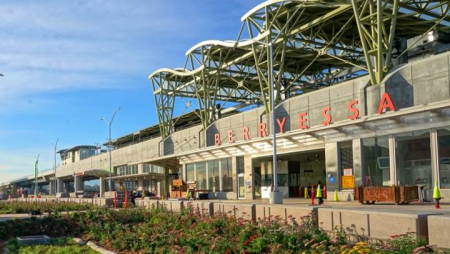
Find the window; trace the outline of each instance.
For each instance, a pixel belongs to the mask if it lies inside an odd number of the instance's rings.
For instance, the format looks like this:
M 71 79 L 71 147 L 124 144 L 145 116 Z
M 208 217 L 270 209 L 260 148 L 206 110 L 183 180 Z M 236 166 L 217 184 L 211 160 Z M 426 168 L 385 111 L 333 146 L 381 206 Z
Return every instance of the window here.
M 132 165 L 128 166 L 121 166 L 117 168 L 117 174 L 120 176 L 126 175 L 137 174 L 138 172 L 138 166 L 136 165 Z
M 212 192 L 218 192 L 220 191 L 219 164 L 219 160 L 211 160 L 213 161 L 208 161 L 208 178 L 209 190 Z
M 195 167 L 193 163 L 191 164 L 187 164 L 186 167 L 186 180 L 187 182 L 191 182 L 195 181 L 195 173 L 194 171 Z
M 450 128 L 444 128 L 446 129 L 442 129 L 438 130 L 438 134 L 439 164 L 439 169 L 440 187 L 443 189 L 449 189 L 450 187 L 450 182 L 449 184 L 450 176 Z
M 206 174 L 206 163 L 204 162 L 198 162 L 200 163 L 195 163 L 197 177 L 196 178 L 196 188 L 199 190 L 206 190 L 207 188 L 206 183 L 207 179 Z
M 164 174 L 164 168 L 156 165 L 148 164 L 144 164 L 143 167 L 143 172 L 145 173 L 149 173 Z
M 432 186 L 431 153 L 430 144 L 430 139 L 429 130 L 421 131 L 405 133 L 396 135 L 396 162 L 399 179 L 399 185 L 425 185 L 431 188 Z
M 220 160 L 221 166 L 221 171 L 222 179 L 223 187 L 222 185 L 223 190 L 221 191 L 226 192 L 232 192 L 233 190 L 233 185 L 232 166 L 232 162 L 231 158 L 225 158 L 227 159 L 222 159 Z
M 126 175 L 126 166 L 121 166 L 117 168 L 117 174 L 120 176 Z
M 133 181 L 129 182 L 124 182 L 123 185 L 125 191 L 129 191 L 136 190 L 137 184 L 137 182 Z
M 362 140 L 363 174 L 363 182 L 364 186 L 391 186 L 390 177 L 389 148 L 389 140 L 388 136 L 379 136 L 381 137 L 367 138 Z
M 264 186 L 271 186 L 272 184 L 273 179 L 272 162 L 268 161 L 262 161 L 261 164 L 261 185 Z
M 245 173 L 245 169 L 244 158 L 243 156 L 238 156 L 240 157 L 236 157 L 237 164 L 238 170 L 238 174 Z

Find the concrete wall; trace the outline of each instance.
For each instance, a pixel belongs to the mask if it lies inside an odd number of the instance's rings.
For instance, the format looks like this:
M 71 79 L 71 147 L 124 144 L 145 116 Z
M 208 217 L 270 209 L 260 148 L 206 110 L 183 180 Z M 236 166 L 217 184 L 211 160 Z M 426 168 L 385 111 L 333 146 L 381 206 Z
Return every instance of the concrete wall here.
M 292 223 L 294 219 L 299 224 L 303 218 L 307 216 L 317 216 L 317 207 L 298 206 L 290 205 L 281 206 L 279 205 L 261 205 L 257 204 L 255 207 L 255 216 L 257 220 L 279 220 L 285 222 Z
M 450 97 L 449 72 L 449 58 L 450 54 L 446 53 L 414 62 L 401 68 L 387 77 L 385 81 L 385 90 L 394 95 L 392 98 L 397 108 L 400 109 L 413 106 L 424 105 L 431 103 L 449 99 Z
M 217 214 L 226 214 L 230 216 L 234 216 L 236 218 L 241 218 L 249 220 L 255 220 L 255 205 L 253 204 L 228 203 L 227 203 L 214 203 L 214 213 Z
M 306 119 L 309 127 L 321 126 L 324 119 L 322 115 L 322 108 L 331 107 L 332 123 L 347 120 L 352 113 L 347 110 L 349 101 L 357 100 L 359 104 L 352 106 L 360 111 L 360 116 L 368 116 L 376 114 L 379 106 L 381 97 L 384 92 L 389 92 L 397 110 L 415 106 L 426 105 L 431 103 L 450 99 L 449 71 L 450 67 L 450 53 L 446 53 L 407 64 L 394 71 L 386 77 L 384 82 L 380 85 L 368 86 L 368 77 L 363 77 L 289 99 L 282 102 L 276 107 L 276 119 L 281 119 L 286 116 L 286 122 L 284 128 L 285 132 L 299 129 L 299 114 L 303 112 L 307 113 Z M 267 123 L 266 131 L 270 134 L 270 117 L 266 116 L 262 107 L 243 113 L 218 120 L 207 129 L 207 146 L 214 146 L 214 134 L 220 133 L 221 143 L 228 143 L 228 131 L 232 130 L 236 141 L 243 141 L 242 128 L 248 126 L 250 139 L 258 139 L 258 123 Z M 279 126 L 275 131 L 279 132 Z
M 404 234 L 408 232 L 415 232 L 418 237 L 428 239 L 428 232 L 427 219 L 431 215 L 435 215 L 440 213 L 422 213 L 418 214 L 410 213 L 393 213 L 370 211 L 362 211 L 346 209 L 322 208 L 318 212 L 318 218 L 320 227 L 324 230 L 331 232 L 338 226 L 342 225 L 343 228 L 352 231 L 352 233 L 373 239 L 379 239 L 383 240 L 390 239 L 390 236 Z
M 416 232 L 416 236 L 429 240 L 429 244 L 444 248 L 450 248 L 449 236 L 450 220 L 450 216 L 444 216 L 438 212 L 416 212 L 411 211 L 395 212 L 387 212 L 369 211 L 350 209 L 343 209 L 328 207 L 285 205 L 247 204 L 242 203 L 218 202 L 203 200 L 192 201 L 166 200 L 155 200 L 146 199 L 142 200 L 136 200 L 136 206 L 148 209 L 153 208 L 165 208 L 171 212 L 178 212 L 186 208 L 192 208 L 200 213 L 204 215 L 224 214 L 238 218 L 257 221 L 258 220 L 278 220 L 282 222 L 292 223 L 295 219 L 299 224 L 305 216 L 312 216 L 313 220 L 318 220 L 318 223 L 323 230 L 331 232 L 340 225 L 352 234 L 356 234 L 371 239 L 385 240 L 390 239 L 390 236 L 404 234 L 408 232 Z M 91 204 L 99 206 L 113 206 L 113 200 L 102 198 L 91 199 L 69 198 L 40 198 L 37 202 L 69 202 L 85 204 Z M 34 202 L 34 198 L 22 199 L 27 202 Z
M 355 99 L 359 103 L 353 107 L 360 111 L 360 115 L 364 115 L 364 87 L 368 81 L 368 77 L 363 77 L 358 79 L 350 81 L 317 91 L 309 93 L 286 100 L 280 103 L 276 109 L 276 118 L 281 120 L 286 116 L 286 121 L 284 125 L 284 132 L 299 129 L 299 114 L 304 112 L 308 115 L 304 117 L 307 121 L 306 124 L 310 127 L 321 126 L 324 119 L 322 115 L 322 110 L 326 107 L 332 107 L 329 113 L 332 117 L 332 123 L 347 120 L 352 113 L 347 110 L 348 104 Z M 228 131 L 233 130 L 235 141 L 243 141 L 243 127 L 249 127 L 249 137 L 253 140 L 258 138 L 258 123 L 265 123 L 267 135 L 271 133 L 271 117 L 264 114 L 264 108 L 260 107 L 243 113 L 218 120 L 207 129 L 207 146 L 214 146 L 214 135 L 219 132 L 222 144 L 228 143 Z M 379 102 L 380 97 L 378 90 L 375 92 Z M 275 131 L 280 131 L 278 124 Z
M 163 151 L 160 155 L 168 155 L 181 153 L 187 151 L 195 150 L 199 148 L 203 144 L 204 140 L 202 132 L 201 133 L 202 126 L 198 125 L 193 127 L 175 132 L 163 141 Z
M 131 165 L 145 162 L 159 157 L 158 150 L 158 145 L 161 138 L 157 138 L 146 141 L 125 147 L 118 149 L 112 151 L 112 163 L 113 167 L 124 165 Z M 84 172 L 85 170 L 96 169 L 103 169 L 109 172 L 109 153 L 103 153 L 98 155 L 92 156 L 78 162 L 60 166 L 57 169 L 57 177 L 61 177 L 70 176 L 77 172 Z
M 450 225 L 450 217 L 448 216 L 429 216 L 428 219 L 429 244 L 434 245 L 436 245 L 443 248 L 449 248 L 450 250 L 450 229 L 449 231 Z

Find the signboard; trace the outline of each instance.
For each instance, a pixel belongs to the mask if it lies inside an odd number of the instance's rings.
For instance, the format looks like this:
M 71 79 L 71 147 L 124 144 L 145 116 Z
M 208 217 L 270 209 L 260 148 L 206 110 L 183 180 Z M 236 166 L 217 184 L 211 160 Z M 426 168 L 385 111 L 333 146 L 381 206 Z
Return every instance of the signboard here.
M 353 175 L 352 170 L 352 168 L 347 168 L 343 169 L 343 175 L 346 176 L 352 176 Z
M 354 182 L 354 176 L 342 176 L 342 188 L 345 189 L 353 189 L 355 185 Z
M 173 186 L 178 187 L 184 186 L 183 185 L 182 179 L 176 179 L 174 180 L 173 181 Z

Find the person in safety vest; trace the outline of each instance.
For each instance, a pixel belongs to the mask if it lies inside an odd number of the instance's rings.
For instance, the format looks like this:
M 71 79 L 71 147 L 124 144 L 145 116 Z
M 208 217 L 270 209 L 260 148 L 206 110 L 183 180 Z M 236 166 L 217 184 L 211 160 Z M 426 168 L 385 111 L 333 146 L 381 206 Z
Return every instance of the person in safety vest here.
M 319 201 L 318 203 L 319 205 L 323 205 L 323 185 L 321 181 L 319 181 L 317 187 L 317 192 L 316 197 L 317 197 Z

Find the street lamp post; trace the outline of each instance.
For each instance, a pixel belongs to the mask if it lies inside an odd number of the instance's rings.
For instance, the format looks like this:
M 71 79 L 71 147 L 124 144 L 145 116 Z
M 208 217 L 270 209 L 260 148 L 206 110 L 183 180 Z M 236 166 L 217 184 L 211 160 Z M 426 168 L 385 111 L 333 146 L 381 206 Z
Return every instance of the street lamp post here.
M 111 127 L 114 120 L 115 116 L 117 113 L 121 108 L 119 106 L 115 111 L 111 119 L 111 121 L 106 120 L 105 118 L 101 118 L 101 120 L 106 122 L 108 124 L 109 130 L 109 190 L 112 191 L 112 155 L 111 151 L 112 147 L 111 130 Z
M 275 103 L 274 70 L 273 47 L 273 41 L 276 41 L 279 35 L 273 40 L 268 43 L 260 41 L 253 41 L 261 44 L 268 48 L 268 75 L 270 90 L 270 99 L 272 122 L 272 132 L 273 154 L 273 190 L 270 195 L 270 204 L 283 204 L 283 193 L 279 191 L 278 184 L 278 170 L 277 159 L 276 136 L 276 128 Z
M 269 71 L 268 76 L 269 74 L 270 90 L 270 98 L 271 98 L 270 102 L 271 106 L 272 126 L 273 160 L 273 184 L 274 188 L 270 195 L 270 204 L 283 204 L 283 193 L 279 191 L 278 184 L 278 171 L 277 158 L 276 135 L 276 128 L 275 99 L 274 76 L 273 49 L 273 45 L 272 41 L 267 44 L 268 49 L 269 53 L 268 59 L 269 63 Z
M 53 143 L 54 147 L 54 183 L 53 190 L 51 191 L 55 192 L 52 194 L 56 195 L 57 193 L 57 186 L 56 169 L 56 157 L 57 151 L 56 153 L 57 147 L 57 145 L 59 140 L 58 138 L 54 144 Z
M 34 195 L 35 203 L 37 203 L 38 187 L 38 165 L 40 154 L 36 157 L 35 168 L 35 178 Z

